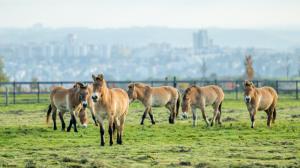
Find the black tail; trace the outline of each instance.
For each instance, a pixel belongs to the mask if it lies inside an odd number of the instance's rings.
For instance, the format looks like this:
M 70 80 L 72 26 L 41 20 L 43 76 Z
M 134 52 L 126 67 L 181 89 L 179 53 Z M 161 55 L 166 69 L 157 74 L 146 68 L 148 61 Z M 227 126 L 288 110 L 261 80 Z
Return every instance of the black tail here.
M 180 105 L 181 99 L 181 95 L 179 91 L 177 89 L 178 94 L 178 98 L 176 104 L 176 118 L 178 116 L 179 112 Z
M 272 119 L 273 117 L 272 121 L 274 124 L 276 117 L 276 108 L 275 109 L 274 107 L 273 116 Z
M 220 122 L 221 122 L 221 117 L 222 109 L 221 111 L 222 107 L 222 102 L 221 102 L 218 108 L 219 112 L 220 112 L 218 117 Z
M 46 119 L 47 125 L 49 123 L 50 113 L 51 115 L 52 108 L 51 104 L 49 104 L 47 114 L 47 118 Z

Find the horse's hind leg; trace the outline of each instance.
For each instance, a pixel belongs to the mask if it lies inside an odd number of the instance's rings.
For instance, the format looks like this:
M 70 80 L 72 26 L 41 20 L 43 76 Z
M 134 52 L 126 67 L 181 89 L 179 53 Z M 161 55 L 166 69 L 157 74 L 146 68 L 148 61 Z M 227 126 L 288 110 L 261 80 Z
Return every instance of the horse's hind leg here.
M 150 111 L 151 107 L 146 107 L 142 117 L 141 122 L 140 124 L 143 125 L 144 123 L 144 121 L 147 115 L 148 111 Z
M 219 105 L 215 105 L 217 104 L 213 105 L 214 109 L 214 112 L 213 117 L 211 122 L 211 126 L 213 126 L 217 117 L 219 114 L 219 113 L 218 109 Z
M 119 128 L 117 142 L 118 144 L 122 145 L 122 140 L 124 128 L 125 120 L 126 116 L 124 114 L 122 117 L 121 115 L 120 123 L 120 127 Z
M 219 125 L 223 124 L 222 123 L 221 119 L 222 107 L 222 102 L 221 102 L 218 108 L 219 112 L 217 116 L 217 120 Z
M 153 114 L 152 109 L 151 107 L 150 110 L 148 112 L 149 116 L 151 120 L 151 122 L 154 126 L 155 123 Z
M 273 117 L 273 113 L 274 109 L 273 108 L 269 108 L 267 111 L 267 117 L 268 115 L 267 122 L 267 126 L 270 127 L 271 127 L 271 121 Z
M 65 129 L 65 123 L 63 117 L 63 112 L 60 111 L 59 113 L 59 117 L 61 121 L 62 131 L 66 130 Z
M 197 113 L 196 108 L 192 108 L 193 118 L 193 126 L 194 128 L 197 124 Z
M 275 123 L 276 115 L 276 109 L 275 107 L 273 111 L 272 121 L 273 125 Z
M 56 112 L 57 114 L 57 110 L 58 109 L 54 108 L 52 110 L 52 115 L 53 125 L 53 129 L 56 130 L 57 130 L 56 121 L 56 114 L 57 116 Z

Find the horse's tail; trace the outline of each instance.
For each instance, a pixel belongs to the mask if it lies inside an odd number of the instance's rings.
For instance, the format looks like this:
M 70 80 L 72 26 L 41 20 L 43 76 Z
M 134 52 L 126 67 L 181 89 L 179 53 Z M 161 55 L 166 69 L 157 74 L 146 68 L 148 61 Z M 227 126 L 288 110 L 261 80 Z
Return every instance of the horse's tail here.
M 276 117 L 276 108 L 274 108 L 273 115 L 272 123 L 273 122 L 274 124 Z
M 50 113 L 51 115 L 52 108 L 51 104 L 49 104 L 47 114 L 47 118 L 46 119 L 47 125 L 49 123 Z
M 219 116 L 220 120 L 221 118 L 222 109 L 221 111 L 222 108 L 222 102 L 224 101 L 222 101 L 219 106 L 218 109 L 220 113 Z
M 178 98 L 176 104 L 176 118 L 178 116 L 179 112 L 180 105 L 181 99 L 181 95 L 179 91 L 177 89 L 178 94 Z

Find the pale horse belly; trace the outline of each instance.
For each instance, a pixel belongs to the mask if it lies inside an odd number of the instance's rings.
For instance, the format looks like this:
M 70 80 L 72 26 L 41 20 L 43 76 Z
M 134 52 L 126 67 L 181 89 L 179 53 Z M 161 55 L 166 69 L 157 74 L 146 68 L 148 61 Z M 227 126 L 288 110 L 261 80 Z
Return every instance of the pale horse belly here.
M 169 98 L 167 96 L 167 98 L 163 96 L 157 95 L 152 95 L 151 102 L 152 100 L 152 106 L 155 107 L 159 107 L 164 106 L 169 102 Z

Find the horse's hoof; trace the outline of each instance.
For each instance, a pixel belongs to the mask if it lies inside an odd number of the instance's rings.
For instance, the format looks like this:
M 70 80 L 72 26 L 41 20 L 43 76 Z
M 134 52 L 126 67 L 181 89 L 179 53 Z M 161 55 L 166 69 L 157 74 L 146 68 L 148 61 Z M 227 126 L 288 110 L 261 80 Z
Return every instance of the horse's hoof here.
M 113 144 L 113 142 L 110 142 L 110 146 L 114 145 Z
M 140 123 L 140 125 L 144 125 L 144 123 Z
M 77 133 L 78 131 L 79 130 L 75 130 L 73 131 Z
M 104 146 L 106 144 L 103 142 L 101 142 L 100 146 Z
M 156 124 L 153 120 L 152 124 L 155 125 Z
M 57 128 L 52 129 L 55 130 L 57 130 Z

